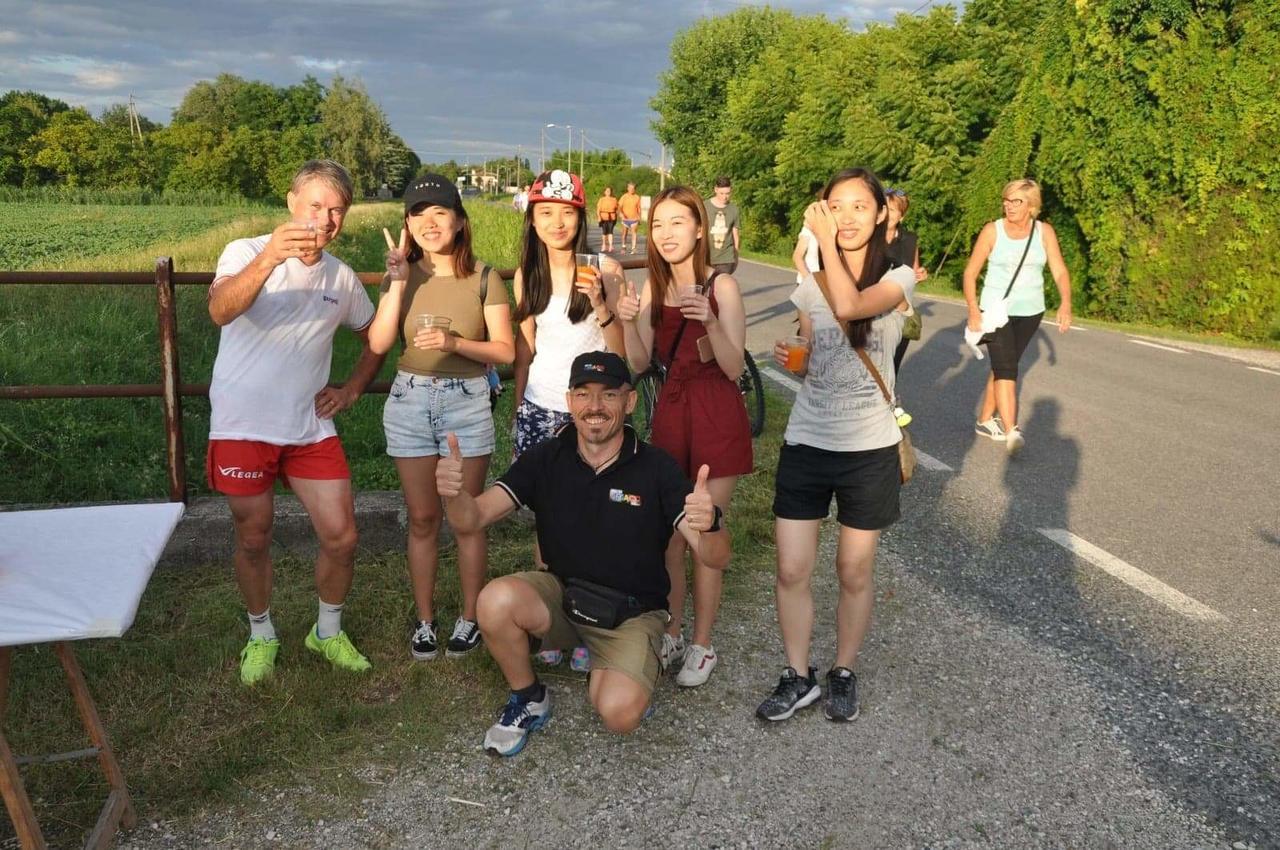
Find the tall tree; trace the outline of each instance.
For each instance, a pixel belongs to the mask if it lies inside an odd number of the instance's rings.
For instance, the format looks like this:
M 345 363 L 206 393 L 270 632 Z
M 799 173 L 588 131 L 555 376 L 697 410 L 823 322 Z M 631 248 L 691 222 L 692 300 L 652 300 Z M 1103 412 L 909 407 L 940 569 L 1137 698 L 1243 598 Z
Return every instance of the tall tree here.
M 357 197 L 372 195 L 383 181 L 385 169 L 384 159 L 390 147 L 393 134 L 382 110 L 369 96 L 363 85 L 358 81 L 348 81 L 338 75 L 332 81 L 327 95 L 321 106 L 321 135 L 323 147 L 327 155 L 340 162 L 349 169 L 355 182 Z

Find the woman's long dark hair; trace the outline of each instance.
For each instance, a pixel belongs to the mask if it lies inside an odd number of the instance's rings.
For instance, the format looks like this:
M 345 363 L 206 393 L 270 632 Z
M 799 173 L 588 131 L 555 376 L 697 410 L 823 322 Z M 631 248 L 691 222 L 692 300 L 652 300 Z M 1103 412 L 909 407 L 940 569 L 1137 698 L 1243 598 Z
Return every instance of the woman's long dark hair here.
M 695 282 L 706 283 L 709 266 L 709 227 L 704 200 L 696 190 L 684 185 L 674 185 L 660 192 L 651 202 L 648 219 L 648 233 L 652 234 L 654 214 L 659 204 L 667 200 L 673 200 L 683 205 L 692 212 L 698 223 L 703 238 L 697 240 L 693 254 Z M 647 269 L 649 285 L 652 289 L 650 309 L 651 327 L 656 328 L 660 325 L 666 293 L 674 286 L 674 277 L 669 264 L 650 243 L 647 252 Z
M 529 317 L 539 315 L 546 310 L 552 291 L 552 284 L 547 247 L 538 235 L 533 224 L 533 217 L 537 204 L 530 204 L 525 213 L 521 244 L 520 268 L 522 276 L 522 297 L 515 310 L 514 321 L 518 323 Z M 570 292 L 568 318 L 575 325 L 591 315 L 591 301 L 574 286 Z M 586 209 L 578 209 L 578 224 L 573 243 L 574 253 L 588 253 Z M 547 173 L 538 178 L 545 182 Z
M 863 290 L 879 281 L 890 268 L 886 238 L 887 216 L 877 223 L 866 248 L 861 274 L 854 275 L 843 252 L 837 244 L 842 266 L 854 281 L 858 291 Z M 871 170 L 863 168 L 851 168 L 840 171 L 829 180 L 821 194 L 822 200 L 828 200 L 837 185 L 850 180 L 861 180 L 872 193 L 876 203 L 877 217 L 886 206 L 886 198 L 883 186 L 876 175 Z M 869 317 L 846 322 L 846 332 L 850 343 L 855 349 L 865 347 L 873 319 Z M 819 267 L 824 268 L 821 252 L 819 252 Z
M 454 276 L 459 279 L 464 279 L 474 275 L 476 268 L 476 259 L 473 252 L 471 223 L 464 207 L 460 205 L 453 210 L 460 220 L 461 226 L 455 236 L 450 254 L 452 258 Z M 410 264 L 420 261 L 424 255 L 424 251 L 411 236 L 406 251 L 406 262 Z M 404 217 L 404 228 L 409 229 L 409 214 Z

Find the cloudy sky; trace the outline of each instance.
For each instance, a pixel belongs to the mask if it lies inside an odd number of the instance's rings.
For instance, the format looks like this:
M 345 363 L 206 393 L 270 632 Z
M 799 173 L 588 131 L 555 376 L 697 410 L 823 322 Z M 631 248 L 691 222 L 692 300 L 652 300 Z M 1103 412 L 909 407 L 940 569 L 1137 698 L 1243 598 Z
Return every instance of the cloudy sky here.
M 97 113 L 133 94 L 142 113 L 165 124 L 191 84 L 226 72 L 279 85 L 293 84 L 309 73 L 326 83 L 335 73 L 361 80 L 384 109 L 395 131 L 427 162 L 512 155 L 519 144 L 535 163 L 545 124 L 569 125 L 586 131 L 588 159 L 592 148 L 623 147 L 639 162 L 658 155 L 648 103 L 667 64 L 672 37 L 702 16 L 724 13 L 747 4 L 730 0 L 552 0 L 518 3 L 507 0 L 319 0 L 164 3 L 129 0 L 95 3 L 0 0 L 0 90 L 33 89 Z M 847 20 L 854 28 L 929 4 L 907 0 L 794 0 L 773 5 Z M 546 128 L 548 150 L 567 143 L 566 129 Z

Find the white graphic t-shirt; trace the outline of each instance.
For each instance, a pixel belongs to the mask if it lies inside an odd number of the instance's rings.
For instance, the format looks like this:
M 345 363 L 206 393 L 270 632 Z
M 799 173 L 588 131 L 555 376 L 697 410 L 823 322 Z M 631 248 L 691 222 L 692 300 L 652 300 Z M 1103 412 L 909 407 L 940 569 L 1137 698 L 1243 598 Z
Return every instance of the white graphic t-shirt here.
M 332 420 L 316 416 L 314 397 L 329 381 L 334 336 L 340 324 L 357 331 L 368 326 L 374 315 L 374 305 L 352 269 L 326 252 L 318 263 L 310 267 L 292 257 L 274 269 L 250 308 L 222 328 L 210 389 L 211 412 L 210 439 L 254 440 L 277 445 L 307 445 L 337 435 Z M 270 236 L 232 241 L 224 250 L 217 264 L 215 283 L 242 271 L 265 248 Z
M 850 344 L 844 326 L 836 320 L 813 276 L 805 275 L 790 299 L 812 321 L 812 345 L 807 374 L 793 405 L 784 437 L 787 444 L 800 444 L 830 451 L 863 451 L 895 445 L 902 439 L 894 415 L 874 379 Z M 867 339 L 866 349 L 892 396 L 895 384 L 892 355 L 901 337 L 904 316 L 894 309 L 874 318 Z M 909 266 L 897 266 L 883 277 L 901 285 L 905 297 L 910 300 L 914 292 L 915 274 Z

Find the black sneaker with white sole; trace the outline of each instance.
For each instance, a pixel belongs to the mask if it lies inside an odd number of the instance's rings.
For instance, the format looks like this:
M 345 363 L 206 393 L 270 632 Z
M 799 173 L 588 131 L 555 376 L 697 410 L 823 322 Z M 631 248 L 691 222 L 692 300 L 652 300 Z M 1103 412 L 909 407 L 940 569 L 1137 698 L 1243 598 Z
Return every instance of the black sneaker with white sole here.
M 435 621 L 418 621 L 411 636 L 411 655 L 416 660 L 432 660 L 438 655 L 438 640 L 436 632 Z
M 827 718 L 834 721 L 846 722 L 856 719 L 859 714 L 856 675 L 846 667 L 834 667 L 827 673 L 827 688 L 824 700 L 824 712 Z
M 446 656 L 450 658 L 456 658 L 464 656 L 476 649 L 481 644 L 481 634 L 477 623 L 460 617 L 456 622 L 451 636 L 447 643 Z
M 757 716 L 764 720 L 779 721 L 789 719 L 798 709 L 806 707 L 815 702 L 821 694 L 821 690 L 817 684 L 815 668 L 809 668 L 807 677 L 800 676 L 793 668 L 787 666 L 772 694 L 761 703 L 756 712 Z

